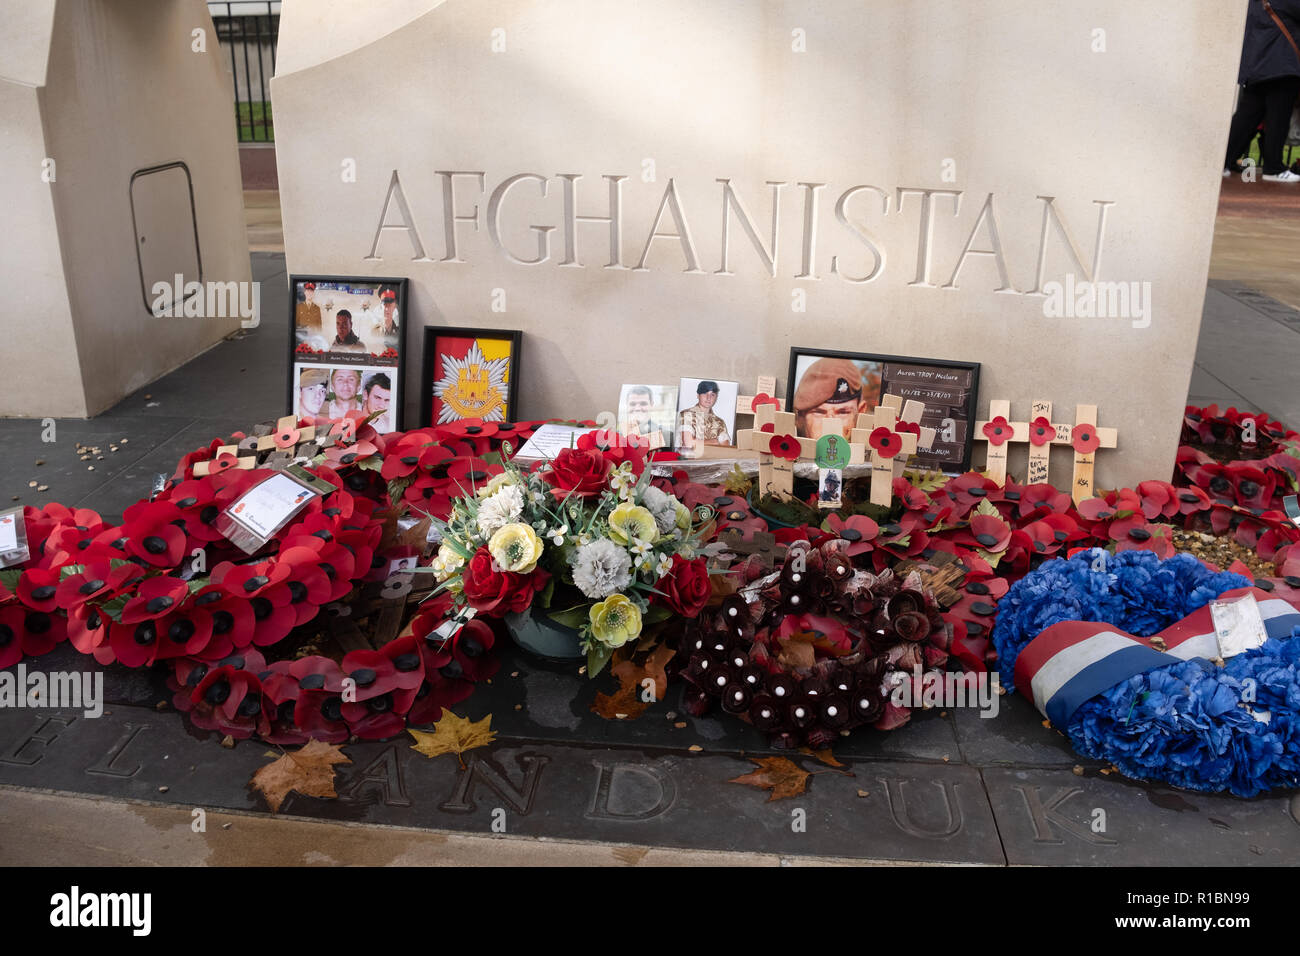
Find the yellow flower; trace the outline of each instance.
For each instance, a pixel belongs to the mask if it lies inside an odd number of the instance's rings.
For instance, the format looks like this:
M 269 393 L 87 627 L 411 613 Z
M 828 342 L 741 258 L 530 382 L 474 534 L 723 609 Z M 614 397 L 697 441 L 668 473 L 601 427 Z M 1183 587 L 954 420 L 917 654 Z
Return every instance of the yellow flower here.
M 455 574 L 465 563 L 461 555 L 444 542 L 440 547 L 437 555 L 431 565 L 435 572 L 436 579 L 440 582 L 444 581 Z
M 628 598 L 621 594 L 615 594 L 591 607 L 589 613 L 592 635 L 594 639 L 611 648 L 617 648 L 638 637 L 642 626 L 642 617 L 639 608 Z
M 686 532 L 690 531 L 692 524 L 692 518 L 691 511 L 688 509 L 679 501 L 674 500 L 676 512 L 676 528 L 681 531 Z
M 518 573 L 529 573 L 534 570 L 544 549 L 541 540 L 531 526 L 517 522 L 503 526 L 494 533 L 488 543 L 488 549 L 494 560 L 503 570 Z
M 504 486 L 515 483 L 512 475 L 507 472 L 503 472 L 491 478 L 485 485 L 477 489 L 476 496 L 480 498 L 485 499 L 489 497 Z
M 659 537 L 657 525 L 651 512 L 644 507 L 628 503 L 623 503 L 614 508 L 609 518 L 610 537 L 620 544 L 627 545 L 634 539 L 639 539 L 653 544 Z

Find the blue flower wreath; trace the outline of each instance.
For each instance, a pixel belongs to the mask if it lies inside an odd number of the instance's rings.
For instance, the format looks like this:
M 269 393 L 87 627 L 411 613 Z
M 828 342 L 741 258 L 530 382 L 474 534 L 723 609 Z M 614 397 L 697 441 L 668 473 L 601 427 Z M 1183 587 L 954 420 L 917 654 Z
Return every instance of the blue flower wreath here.
M 1300 627 L 1287 639 L 1270 639 L 1264 645 L 1231 658 L 1223 668 L 1196 658 L 1140 673 L 1086 701 L 1071 716 L 1065 731 L 1077 753 L 1109 762 L 1130 778 L 1162 780 L 1182 788 L 1201 791 L 1228 791 L 1245 798 L 1276 788 L 1300 785 Z M 1014 690 L 1014 667 L 1019 653 L 1047 627 L 1066 620 L 1103 622 L 1138 636 L 1150 636 L 1179 621 L 1224 592 L 1252 583 L 1240 575 L 1210 571 L 1189 554 L 1162 561 L 1149 552 L 1133 551 L 1112 555 L 1094 548 L 1070 558 L 1054 560 L 1017 582 L 1000 602 L 993 636 L 1003 685 Z

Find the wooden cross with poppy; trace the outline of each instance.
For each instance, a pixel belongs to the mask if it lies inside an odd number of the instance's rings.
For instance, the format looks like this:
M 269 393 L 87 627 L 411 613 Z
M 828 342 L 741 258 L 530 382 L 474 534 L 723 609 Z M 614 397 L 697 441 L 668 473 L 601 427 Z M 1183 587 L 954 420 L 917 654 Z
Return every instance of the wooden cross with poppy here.
M 937 434 L 935 429 L 920 424 L 925 411 L 925 404 L 918 400 L 909 400 L 905 402 L 898 396 L 887 394 L 880 399 L 880 404 L 894 409 L 898 423 L 895 429 L 900 432 L 907 431 L 918 436 L 918 449 L 931 449 Z M 904 457 L 895 457 L 894 478 L 902 477 L 906 462 Z
M 1000 485 L 1005 485 L 1007 474 L 1008 447 L 1011 442 L 1026 442 L 1030 440 L 1030 426 L 1028 422 L 1009 422 L 1011 414 L 1009 400 L 991 400 L 989 404 L 989 419 L 976 422 L 974 440 L 988 442 L 985 472 L 986 476 Z
M 888 506 L 892 500 L 896 464 L 900 465 L 916 451 L 922 434 L 918 424 L 921 412 L 912 407 L 905 412 L 909 416 L 915 416 L 916 421 L 900 420 L 898 398 L 886 395 L 872 413 L 859 415 L 856 428 L 851 431 L 854 443 L 860 442 L 870 450 L 871 470 L 871 488 L 870 499 L 873 504 Z M 929 441 L 933 441 L 933 429 L 928 429 Z M 908 405 L 922 405 L 910 401 Z
M 1075 450 L 1072 489 L 1072 497 L 1076 505 L 1087 498 L 1093 497 L 1095 453 L 1098 448 L 1117 448 L 1117 430 L 1113 428 L 1102 428 L 1097 426 L 1097 407 L 1093 405 L 1077 405 L 1076 409 L 1075 424 L 1071 432 L 1070 443 Z
M 796 461 L 815 462 L 817 439 L 797 436 L 796 417 L 793 413 L 777 411 L 775 404 L 761 403 L 754 408 L 754 428 L 737 431 L 737 449 L 757 453 L 759 464 L 759 493 L 788 497 L 793 494 L 793 468 Z M 849 462 L 853 464 L 865 462 L 865 448 L 860 442 L 848 442 Z
M 276 421 L 274 429 L 270 429 L 264 424 L 254 430 L 265 434 L 253 434 L 236 444 L 220 446 L 211 460 L 196 463 L 193 467 L 193 476 L 200 477 L 232 468 L 248 470 L 261 466 L 282 468 L 298 456 L 300 446 L 314 442 L 316 431 L 314 426 L 298 429 L 296 416 L 288 415 Z
M 736 414 L 753 415 L 756 400 L 760 405 L 774 403 L 778 411 L 784 410 L 784 404 L 782 400 L 775 396 L 777 380 L 775 376 L 759 376 L 756 383 L 758 388 L 753 396 L 738 396 Z

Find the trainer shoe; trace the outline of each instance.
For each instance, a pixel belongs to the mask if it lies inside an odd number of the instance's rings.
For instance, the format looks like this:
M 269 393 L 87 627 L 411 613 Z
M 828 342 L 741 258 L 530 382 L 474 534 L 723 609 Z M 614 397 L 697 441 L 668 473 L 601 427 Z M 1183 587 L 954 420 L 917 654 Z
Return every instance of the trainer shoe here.
M 1261 177 L 1263 181 L 1273 182 L 1288 183 L 1292 184 L 1296 183 L 1300 183 L 1300 176 L 1288 169 L 1278 174 L 1266 174 Z

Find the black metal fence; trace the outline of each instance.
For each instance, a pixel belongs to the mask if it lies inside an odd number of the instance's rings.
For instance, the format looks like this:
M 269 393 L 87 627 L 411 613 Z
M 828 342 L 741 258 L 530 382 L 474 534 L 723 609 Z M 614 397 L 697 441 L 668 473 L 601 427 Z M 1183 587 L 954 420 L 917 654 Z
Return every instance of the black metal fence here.
M 240 142 L 274 142 L 274 133 L 269 82 L 274 73 L 281 3 L 276 0 L 209 0 L 208 7 L 223 54 L 229 57 L 234 78 L 236 115 Z

